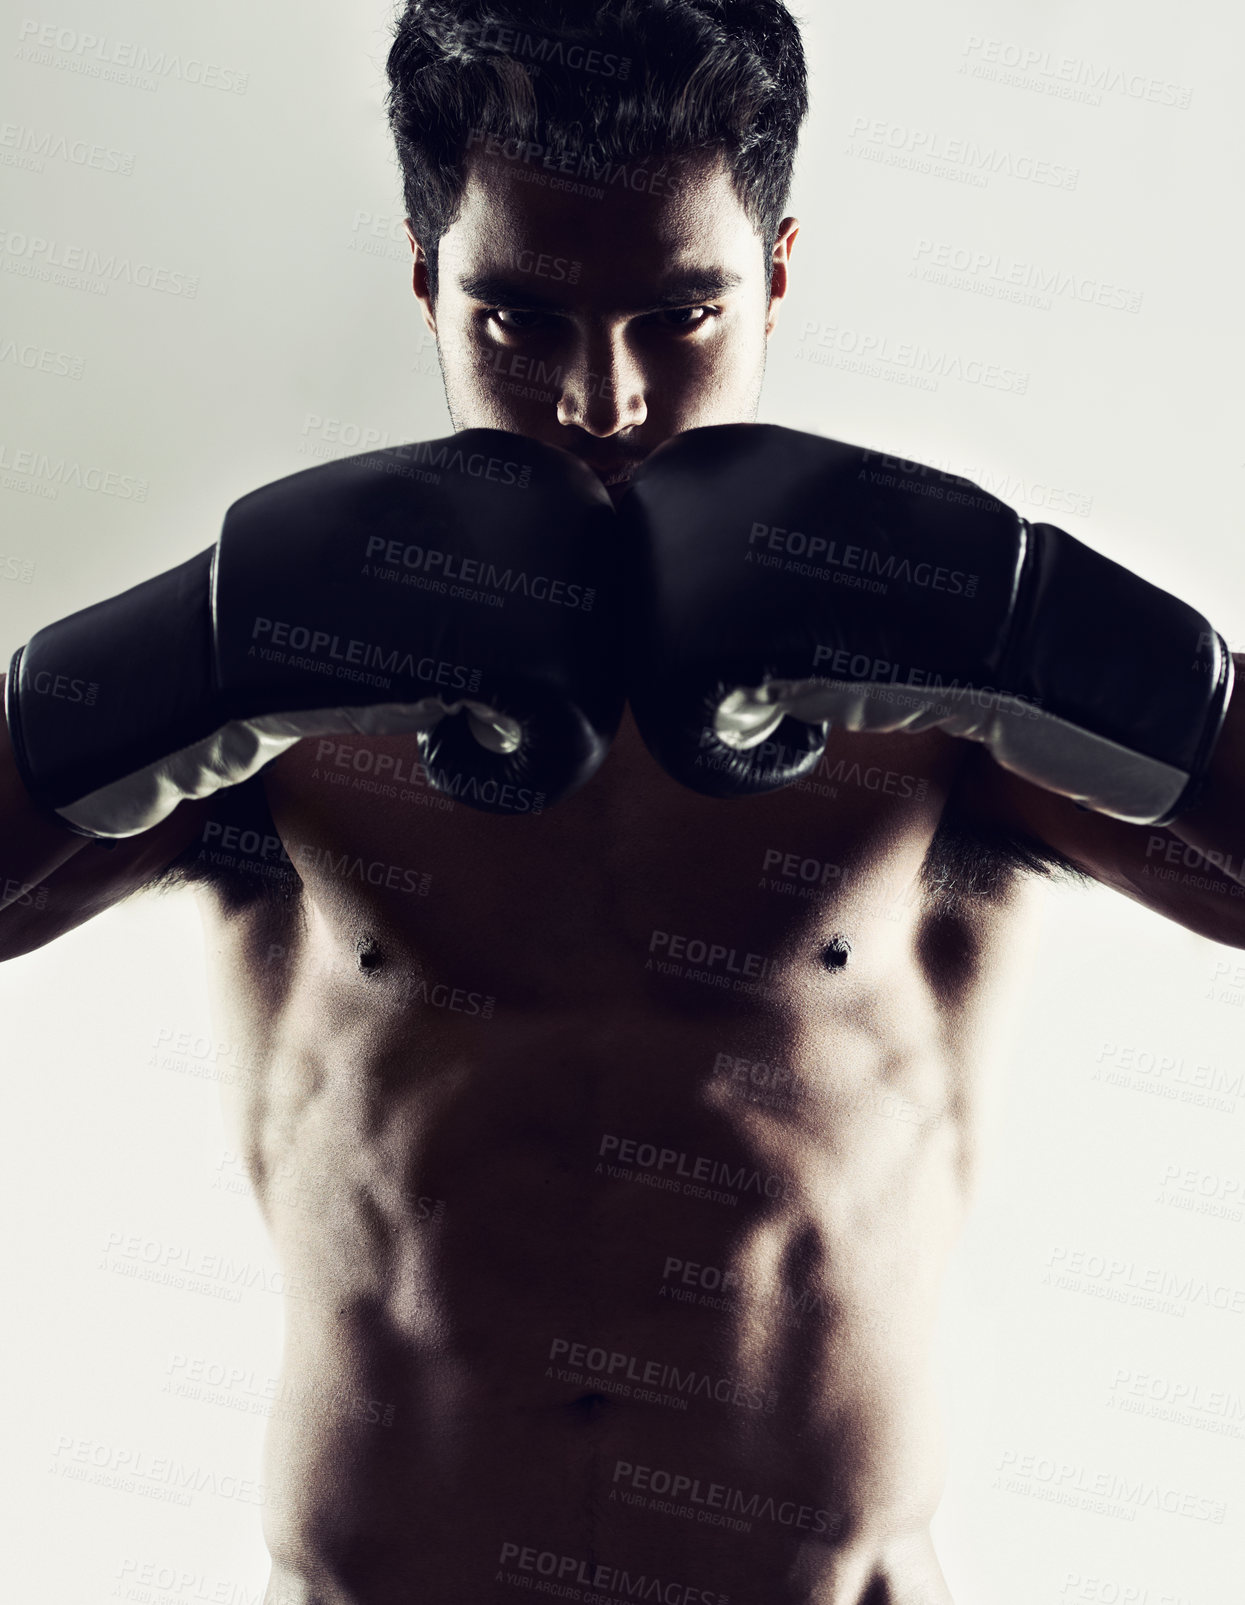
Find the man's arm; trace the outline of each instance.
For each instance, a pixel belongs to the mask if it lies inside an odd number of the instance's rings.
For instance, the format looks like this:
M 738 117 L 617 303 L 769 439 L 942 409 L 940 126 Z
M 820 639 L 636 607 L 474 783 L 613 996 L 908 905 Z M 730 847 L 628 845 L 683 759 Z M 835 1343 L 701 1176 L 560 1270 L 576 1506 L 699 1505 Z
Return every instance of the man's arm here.
M 1073 802 L 1027 781 L 1000 766 L 980 747 L 965 768 L 961 782 L 963 807 L 976 818 L 1001 828 L 1027 832 L 1073 861 L 1095 879 L 1198 934 L 1228 946 L 1245 948 L 1245 683 L 1245 654 L 1233 654 L 1237 675 L 1201 796 L 1193 808 L 1166 827 L 1131 824 L 1077 807 Z

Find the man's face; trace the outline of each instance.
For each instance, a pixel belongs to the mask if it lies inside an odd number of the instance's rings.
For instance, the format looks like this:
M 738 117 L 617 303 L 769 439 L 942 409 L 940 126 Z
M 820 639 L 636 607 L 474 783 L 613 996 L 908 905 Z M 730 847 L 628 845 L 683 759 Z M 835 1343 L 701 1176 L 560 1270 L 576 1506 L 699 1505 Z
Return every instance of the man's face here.
M 628 168 L 648 174 L 641 189 L 607 184 L 603 200 L 570 192 L 577 185 L 540 166 L 481 152 L 471 154 L 460 214 L 440 242 L 436 303 L 429 297 L 426 260 L 414 236 L 414 288 L 438 345 L 448 405 L 455 428 L 496 427 L 560 446 L 588 461 L 618 500 L 636 464 L 665 440 L 688 428 L 756 418 L 767 344 L 787 282 L 787 261 L 797 222 L 786 219 L 770 263 L 764 260 L 760 238 L 739 203 L 720 155 L 710 154 L 663 164 Z

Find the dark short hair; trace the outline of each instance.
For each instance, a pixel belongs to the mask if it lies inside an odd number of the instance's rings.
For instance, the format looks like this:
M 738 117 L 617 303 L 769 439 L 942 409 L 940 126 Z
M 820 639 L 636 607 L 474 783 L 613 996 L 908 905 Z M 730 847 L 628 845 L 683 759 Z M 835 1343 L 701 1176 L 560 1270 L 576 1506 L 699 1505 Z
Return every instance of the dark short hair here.
M 550 151 L 577 151 L 599 165 L 720 150 L 737 196 L 770 256 L 787 202 L 798 136 L 809 103 L 804 55 L 797 22 L 779 0 L 405 0 L 388 58 L 388 113 L 400 163 L 406 212 L 427 255 L 434 297 L 438 243 L 457 215 L 465 185 L 469 140 L 491 135 Z

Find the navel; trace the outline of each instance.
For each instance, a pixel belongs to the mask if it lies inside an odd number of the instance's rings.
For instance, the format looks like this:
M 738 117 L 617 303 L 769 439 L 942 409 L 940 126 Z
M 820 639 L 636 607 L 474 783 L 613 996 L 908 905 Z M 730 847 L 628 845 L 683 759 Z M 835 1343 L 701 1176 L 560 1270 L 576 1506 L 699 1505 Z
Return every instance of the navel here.
M 590 1392 L 568 1402 L 567 1410 L 573 1417 L 586 1421 L 596 1420 L 609 1402 L 604 1394 L 597 1392 Z

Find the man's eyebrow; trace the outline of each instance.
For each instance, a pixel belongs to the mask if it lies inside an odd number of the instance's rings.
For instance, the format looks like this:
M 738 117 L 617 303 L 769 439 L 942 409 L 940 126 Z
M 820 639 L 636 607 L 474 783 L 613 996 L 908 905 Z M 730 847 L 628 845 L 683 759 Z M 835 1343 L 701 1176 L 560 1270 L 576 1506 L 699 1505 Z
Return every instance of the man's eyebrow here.
M 561 305 L 557 299 L 540 293 L 528 278 L 514 279 L 498 274 L 462 275 L 457 282 L 463 293 L 473 300 L 501 306 L 548 309 L 555 309 Z
M 458 287 L 470 299 L 497 306 L 554 311 L 565 309 L 566 300 L 544 293 L 532 283 L 532 276 L 512 277 L 505 274 L 486 273 L 478 275 L 463 275 L 458 280 Z M 656 311 L 713 300 L 744 282 L 741 274 L 725 269 L 705 269 L 695 271 L 671 280 L 657 290 L 651 299 L 619 309 L 634 312 Z
M 713 300 L 743 283 L 743 276 L 733 271 L 722 269 L 699 270 L 700 271 L 672 280 L 646 308 L 654 310 Z

